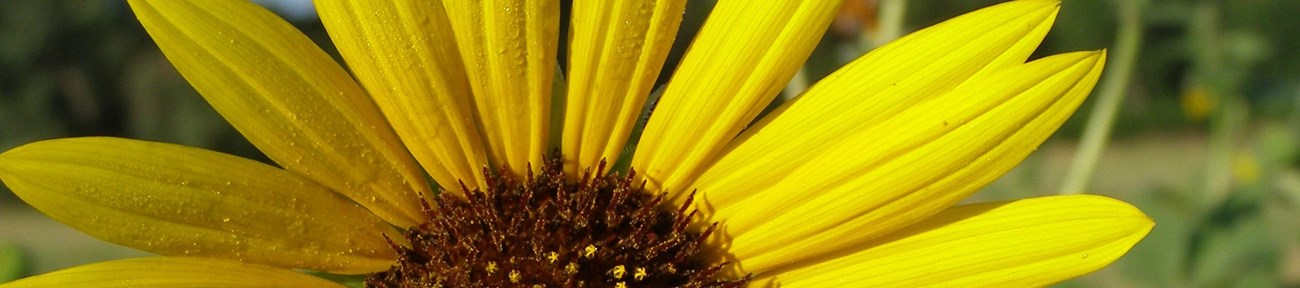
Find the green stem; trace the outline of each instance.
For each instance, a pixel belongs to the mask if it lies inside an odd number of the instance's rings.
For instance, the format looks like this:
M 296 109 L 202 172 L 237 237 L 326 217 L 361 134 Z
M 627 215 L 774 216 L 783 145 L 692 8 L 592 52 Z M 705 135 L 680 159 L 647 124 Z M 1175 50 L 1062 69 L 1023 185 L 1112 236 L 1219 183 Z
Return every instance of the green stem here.
M 1209 121 L 1209 133 L 1204 180 L 1200 206 L 1205 212 L 1217 206 L 1226 198 L 1231 190 L 1232 170 L 1232 159 L 1236 152 L 1237 140 L 1246 123 L 1247 107 L 1235 93 L 1239 80 L 1225 72 L 1223 53 L 1220 49 L 1221 41 L 1218 21 L 1219 5 L 1218 1 L 1203 1 L 1197 7 L 1191 20 L 1193 43 L 1196 53 L 1196 66 L 1194 80 L 1208 92 L 1216 108 Z
M 1107 144 L 1115 119 L 1130 79 L 1133 68 L 1137 58 L 1142 36 L 1141 10 L 1146 1 L 1140 0 L 1118 0 L 1119 7 L 1120 27 L 1107 74 L 1104 77 L 1097 101 L 1093 109 L 1082 137 L 1081 143 L 1065 179 L 1058 193 L 1063 194 L 1076 194 L 1084 192 L 1102 152 Z
M 869 37 L 861 37 L 861 39 L 868 40 L 868 43 L 863 43 L 862 47 L 867 47 L 873 49 L 898 38 L 902 36 L 904 32 L 904 23 L 907 6 L 907 0 L 881 0 L 879 3 L 879 28 L 874 34 Z

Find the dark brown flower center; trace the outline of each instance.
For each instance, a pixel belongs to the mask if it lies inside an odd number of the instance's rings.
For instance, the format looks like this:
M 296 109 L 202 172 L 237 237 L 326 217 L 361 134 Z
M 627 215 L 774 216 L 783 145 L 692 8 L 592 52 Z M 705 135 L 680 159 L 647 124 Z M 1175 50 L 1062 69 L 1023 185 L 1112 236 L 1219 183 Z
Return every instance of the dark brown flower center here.
M 725 279 L 720 272 L 727 263 L 712 265 L 701 258 L 708 246 L 704 243 L 714 225 L 699 233 L 690 232 L 687 227 L 697 211 L 687 211 L 691 200 L 677 208 L 663 205 L 664 195 L 652 196 L 643 192 L 644 182 L 634 184 L 634 171 L 623 177 L 605 173 L 603 162 L 594 173 L 588 171 L 577 184 L 566 180 L 560 159 L 548 160 L 537 175 L 530 173 L 523 179 L 515 179 L 503 173 L 484 172 L 488 179 L 486 191 L 465 189 L 465 200 L 444 192 L 432 206 L 424 209 L 428 222 L 405 231 L 409 246 L 392 245 L 399 253 L 399 260 L 390 270 L 370 275 L 365 280 L 367 287 L 741 287 L 748 279 Z

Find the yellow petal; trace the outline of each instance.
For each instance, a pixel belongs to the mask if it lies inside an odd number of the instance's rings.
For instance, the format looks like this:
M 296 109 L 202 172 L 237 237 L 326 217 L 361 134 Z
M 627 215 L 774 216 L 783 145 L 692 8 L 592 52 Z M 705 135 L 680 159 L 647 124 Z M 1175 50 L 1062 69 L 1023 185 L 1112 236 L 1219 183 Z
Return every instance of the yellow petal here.
M 343 273 L 362 273 L 387 269 L 397 256 L 383 239 L 385 234 L 400 237 L 389 225 L 353 202 L 293 173 L 251 160 L 201 149 L 169 144 L 117 138 L 96 137 L 59 139 L 31 143 L 0 154 L 0 179 L 20 198 L 50 217 L 100 239 L 158 254 L 223 258 L 290 268 L 303 268 Z
M 920 220 L 959 201 L 1015 166 L 1053 132 L 1075 109 L 1090 91 L 1101 71 L 1104 55 L 1098 52 L 1079 52 L 1052 56 L 980 79 L 973 79 L 949 92 L 911 107 L 870 130 L 849 137 L 842 143 L 824 148 L 826 153 L 810 161 L 776 184 L 745 200 L 726 206 L 717 206 L 716 219 L 726 220 L 725 232 L 733 238 L 730 252 L 741 259 L 746 269 L 763 269 L 796 259 L 812 257 L 892 231 Z
M 213 288 L 254 287 L 281 287 L 290 288 L 313 287 L 346 287 L 339 284 L 293 271 L 220 259 L 179 257 L 156 257 L 118 260 L 89 264 L 22 279 L 0 285 L 0 288 L 43 287 L 82 287 L 86 288 L 133 287 L 157 287 L 161 288 L 182 287 L 209 287 Z
M 254 145 L 285 169 L 305 176 L 353 199 L 386 220 L 405 227 L 420 222 L 420 200 L 429 189 L 424 177 L 392 131 L 375 105 L 337 63 L 289 24 L 263 8 L 244 1 L 161 1 L 131 0 L 130 4 L 140 21 L 167 57 L 204 98 Z
M 772 185 L 823 152 L 822 148 L 841 141 L 849 135 L 865 131 L 917 103 L 945 93 L 978 73 L 989 73 L 1022 64 L 1038 45 L 1051 26 L 1059 6 L 1057 1 L 1012 1 L 963 15 L 909 35 L 877 49 L 840 69 L 812 87 L 804 94 L 771 113 L 731 143 L 718 162 L 709 167 L 696 183 L 686 187 L 698 188 L 703 198 L 712 203 L 732 203 L 749 196 L 751 192 Z
M 476 125 L 471 92 L 447 17 L 442 7 L 435 1 L 353 1 L 315 1 L 320 17 L 341 54 L 416 159 L 435 180 L 450 191 L 459 192 L 458 181 L 463 180 L 470 186 L 485 183 L 479 170 L 487 164 L 481 135 Z
M 479 113 L 494 163 L 507 165 L 518 175 L 522 175 L 530 163 L 537 167 L 548 149 L 553 74 L 557 66 L 555 58 L 558 40 L 559 14 L 559 2 L 551 0 L 448 0 L 443 3 L 463 59 Z
M 569 79 L 564 121 L 562 148 L 567 172 L 577 176 L 581 169 L 595 167 L 603 158 L 612 163 L 618 159 L 665 60 L 680 24 L 686 1 L 678 0 L 654 1 L 578 1 L 574 3 L 572 18 L 573 35 L 570 47 Z
M 808 0 L 804 1 L 771 1 L 758 5 L 745 1 L 720 1 L 712 12 L 674 74 L 642 135 L 631 165 L 646 177 L 648 189 L 679 192 L 702 171 L 703 164 L 711 162 L 728 141 L 732 140 L 780 91 L 806 60 L 833 18 L 842 0 Z
M 1008 202 L 986 203 L 953 207 L 905 229 L 847 249 L 832 257 L 791 264 L 784 269 L 768 271 L 759 275 L 755 283 L 779 282 L 781 287 L 825 287 L 829 285 L 850 287 L 1042 287 L 1098 270 L 1123 255 L 1149 232 L 1154 223 L 1140 211 L 1124 202 L 1100 196 L 1074 195 L 1036 198 Z

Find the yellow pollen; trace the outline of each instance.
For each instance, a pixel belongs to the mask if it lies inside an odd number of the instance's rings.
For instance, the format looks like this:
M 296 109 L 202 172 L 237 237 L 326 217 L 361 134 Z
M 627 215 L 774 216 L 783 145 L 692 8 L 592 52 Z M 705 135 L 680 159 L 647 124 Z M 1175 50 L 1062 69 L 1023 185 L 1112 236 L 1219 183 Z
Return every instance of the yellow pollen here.
M 578 264 L 573 262 L 569 262 L 565 267 L 564 273 L 569 275 L 576 274 L 578 271 Z
M 621 282 L 616 283 L 615 287 L 618 288 L 627 288 L 627 284 L 626 286 L 625 282 L 619 281 Z
M 558 259 L 558 253 L 554 252 L 548 252 L 546 256 L 546 259 L 551 263 L 555 263 Z
M 636 267 L 633 275 L 634 279 L 638 281 L 643 280 L 647 275 L 646 269 L 643 267 Z
M 517 270 L 511 270 L 508 276 L 511 283 L 513 283 L 517 284 L 521 281 L 522 277 L 519 271 Z
M 589 258 L 593 257 L 598 248 L 593 245 L 589 245 L 584 248 L 583 251 L 583 256 L 587 258 Z
M 622 279 L 626 272 L 626 268 L 622 265 L 618 265 L 611 269 L 609 273 L 616 279 Z
M 494 260 L 493 262 L 489 262 L 485 268 L 485 270 L 488 274 L 492 274 L 496 272 L 498 268 L 497 264 Z

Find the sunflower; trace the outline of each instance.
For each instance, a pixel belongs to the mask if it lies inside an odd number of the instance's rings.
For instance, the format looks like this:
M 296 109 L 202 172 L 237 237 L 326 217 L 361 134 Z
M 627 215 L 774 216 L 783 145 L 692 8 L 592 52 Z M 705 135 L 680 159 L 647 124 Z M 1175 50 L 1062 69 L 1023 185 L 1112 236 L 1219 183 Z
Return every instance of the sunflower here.
M 617 287 L 1019 286 L 1046 285 L 1094 271 L 1119 258 L 1154 226 L 1150 219 L 1125 202 L 1093 195 L 1057 196 L 964 205 L 956 203 L 1014 167 L 1058 127 L 1088 95 L 1102 70 L 1105 51 L 1065 53 L 1027 61 L 1060 10 L 1057 0 L 1012 1 L 966 14 L 914 33 L 864 55 L 764 116 L 760 113 L 807 58 L 838 10 L 839 1 L 775 1 L 756 6 L 744 1 L 720 1 L 656 100 L 648 100 L 684 13 L 685 1 L 580 1 L 572 4 L 566 66 L 557 65 L 561 7 L 557 1 L 316 1 L 318 12 L 351 74 L 289 24 L 254 4 L 234 1 L 131 0 L 131 8 L 167 57 L 206 100 L 277 166 L 216 152 L 171 144 L 103 137 L 56 139 L 27 144 L 0 154 L 0 179 L 26 202 L 53 218 L 103 240 L 163 255 L 90 264 L 15 281 L 3 287 L 67 286 L 306 287 L 340 285 L 299 271 L 364 275 L 368 286 L 608 286 Z M 605 162 L 630 158 L 630 170 L 614 169 Z M 644 114 L 651 116 L 639 136 L 632 136 Z

